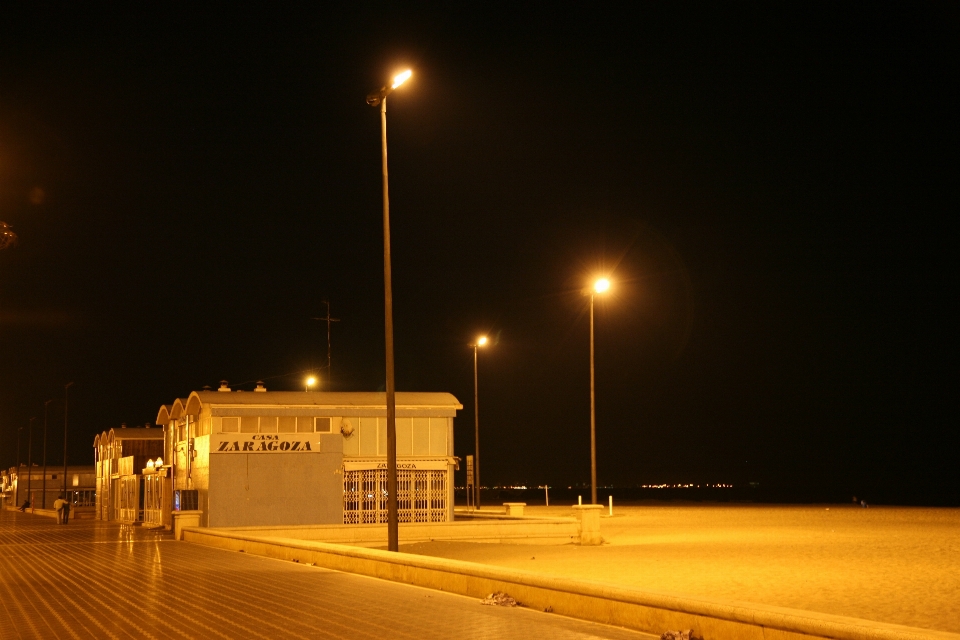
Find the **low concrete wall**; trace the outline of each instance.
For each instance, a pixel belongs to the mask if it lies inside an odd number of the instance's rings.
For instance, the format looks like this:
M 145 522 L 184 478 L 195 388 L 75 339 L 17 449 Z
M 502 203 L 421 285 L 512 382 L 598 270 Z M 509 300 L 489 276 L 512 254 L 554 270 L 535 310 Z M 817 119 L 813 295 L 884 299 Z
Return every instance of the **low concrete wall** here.
M 479 510 L 456 508 L 454 511 L 455 521 L 480 520 L 520 519 L 518 518 L 529 519 L 551 519 L 547 518 L 526 515 L 522 516 L 507 515 L 504 509 L 483 509 Z
M 707 640 L 789 640 L 812 639 L 862 640 L 960 640 L 960 635 L 770 606 L 667 595 L 622 588 L 609 584 L 572 580 L 466 562 L 309 541 L 260 537 L 247 534 L 202 528 L 186 528 L 183 534 L 184 541 L 274 558 L 309 563 L 322 567 L 481 598 L 492 592 L 504 591 L 531 608 L 656 634 L 669 629 L 694 629 Z
M 73 507 L 70 512 L 70 520 L 81 519 L 91 519 L 95 517 L 95 509 L 92 507 L 83 507 L 79 508 Z M 35 508 L 37 509 L 28 509 L 27 512 L 36 515 L 47 517 L 56 518 L 57 516 L 56 510 L 52 509 L 53 508 L 47 509 Z M 18 508 L 10 510 L 19 510 Z
M 418 523 L 400 524 L 400 539 L 406 543 L 444 540 L 498 543 L 507 542 L 518 544 L 565 544 L 579 542 L 580 523 L 574 518 L 530 518 L 503 516 L 491 519 L 481 518 L 442 523 Z M 319 541 L 356 546 L 382 546 L 387 544 L 387 528 L 385 524 L 364 525 L 307 525 L 282 527 L 272 526 L 219 528 L 215 530 L 251 536 Z

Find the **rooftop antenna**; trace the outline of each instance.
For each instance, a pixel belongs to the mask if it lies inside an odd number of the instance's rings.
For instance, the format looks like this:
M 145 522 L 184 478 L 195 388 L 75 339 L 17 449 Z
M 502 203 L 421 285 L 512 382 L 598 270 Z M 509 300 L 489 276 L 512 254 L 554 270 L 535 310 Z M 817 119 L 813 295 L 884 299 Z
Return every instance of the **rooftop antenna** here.
M 328 300 L 325 299 L 321 302 L 326 305 L 326 315 L 323 317 L 313 317 L 312 320 L 325 321 L 327 326 L 327 362 L 326 369 L 328 390 L 332 377 L 332 361 L 331 338 L 331 323 L 340 321 L 340 319 L 334 318 L 331 317 L 330 304 Z

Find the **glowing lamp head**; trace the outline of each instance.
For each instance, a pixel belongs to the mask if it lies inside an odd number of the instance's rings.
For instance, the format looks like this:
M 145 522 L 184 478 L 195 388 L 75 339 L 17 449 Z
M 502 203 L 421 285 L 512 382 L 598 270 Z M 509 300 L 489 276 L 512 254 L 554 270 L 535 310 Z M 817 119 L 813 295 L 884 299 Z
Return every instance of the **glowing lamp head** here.
M 393 82 L 391 89 L 396 89 L 412 76 L 412 70 L 407 70 L 399 74 L 394 77 Z
M 479 346 L 483 346 L 487 344 L 488 340 L 489 339 L 485 336 L 480 336 L 477 340 L 477 345 Z
M 306 379 L 306 386 L 311 387 L 315 385 L 317 381 L 315 377 L 311 376 Z
M 605 278 L 601 278 L 596 281 L 593 288 L 596 293 L 603 293 L 610 289 L 610 281 Z
M 148 460 L 146 464 L 146 468 L 148 469 L 152 469 L 154 468 L 155 464 L 153 460 Z
M 162 458 L 158 457 L 154 463 L 156 467 L 161 467 L 163 466 L 163 462 Z

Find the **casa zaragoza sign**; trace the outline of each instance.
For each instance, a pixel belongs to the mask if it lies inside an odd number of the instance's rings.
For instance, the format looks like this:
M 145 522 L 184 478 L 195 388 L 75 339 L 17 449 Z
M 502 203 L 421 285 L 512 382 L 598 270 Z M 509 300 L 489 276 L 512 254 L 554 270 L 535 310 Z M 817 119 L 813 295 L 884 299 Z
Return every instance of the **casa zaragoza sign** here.
M 243 434 L 223 433 L 218 435 L 220 440 L 211 442 L 210 453 L 284 453 L 321 452 L 319 440 L 311 440 L 307 439 L 313 434 Z

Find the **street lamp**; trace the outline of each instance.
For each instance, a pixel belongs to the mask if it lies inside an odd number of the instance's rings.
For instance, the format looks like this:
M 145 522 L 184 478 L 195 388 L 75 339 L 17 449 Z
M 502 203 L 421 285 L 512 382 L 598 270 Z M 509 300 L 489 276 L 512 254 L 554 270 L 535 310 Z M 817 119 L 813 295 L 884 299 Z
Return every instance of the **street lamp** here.
M 20 470 L 21 464 L 20 451 L 20 445 L 22 429 L 22 426 L 17 428 L 17 463 L 16 467 L 17 479 L 17 500 L 19 500 L 19 494 L 21 486 L 20 477 L 21 474 Z
M 33 508 L 32 485 L 32 430 L 33 424 L 36 419 L 35 417 L 31 417 L 28 426 L 28 498 L 30 501 L 31 508 Z
M 43 471 L 42 490 L 43 494 L 42 501 L 42 508 L 45 509 L 47 469 L 46 450 L 47 452 L 47 436 L 48 414 L 48 408 L 50 403 L 55 401 L 51 399 L 44 402 L 44 428 L 43 451 Z
M 478 374 L 477 359 L 478 348 L 486 345 L 488 341 L 487 336 L 480 336 L 472 346 L 474 353 L 474 389 L 475 401 L 474 405 L 475 409 L 475 443 L 474 466 L 474 505 L 475 509 L 480 509 L 479 458 L 479 435 L 478 418 L 479 414 L 478 405 Z
M 313 376 L 311 376 L 306 379 L 305 384 L 305 391 L 309 391 L 310 387 L 314 386 L 317 383 L 317 379 Z
M 596 450 L 595 423 L 595 369 L 594 360 L 595 356 L 594 337 L 594 299 L 596 294 L 608 291 L 611 285 L 607 278 L 600 278 L 594 282 L 593 286 L 585 290 L 584 294 L 590 296 L 590 308 L 589 312 L 590 318 L 590 431 L 591 453 L 591 504 L 597 504 Z
M 389 87 L 385 86 L 367 96 L 366 101 L 370 106 L 380 106 L 381 124 L 383 203 L 384 263 L 386 387 L 387 437 L 388 550 L 396 552 L 399 548 L 396 449 L 396 404 L 395 397 L 392 289 L 389 214 L 386 116 L 386 102 L 388 95 L 410 78 L 413 71 L 407 70 L 395 76 Z
M 68 424 L 68 395 L 69 389 L 75 382 L 70 382 L 65 385 L 65 396 L 64 419 L 64 441 L 63 458 L 64 462 L 63 477 L 63 491 L 64 499 L 66 499 L 67 493 L 67 475 L 68 469 L 67 446 Z

